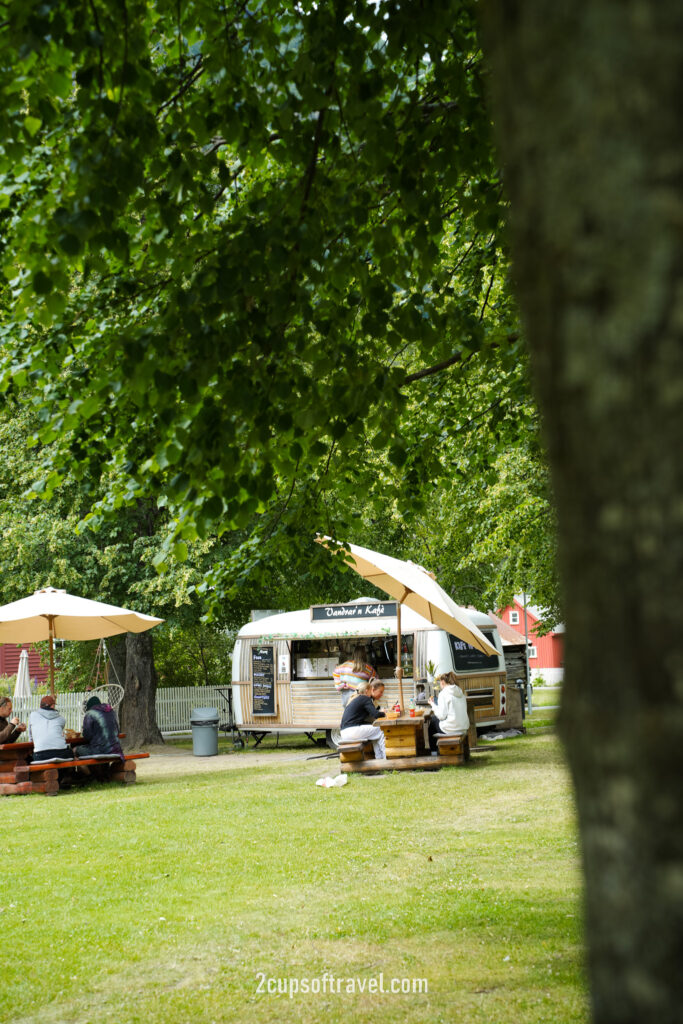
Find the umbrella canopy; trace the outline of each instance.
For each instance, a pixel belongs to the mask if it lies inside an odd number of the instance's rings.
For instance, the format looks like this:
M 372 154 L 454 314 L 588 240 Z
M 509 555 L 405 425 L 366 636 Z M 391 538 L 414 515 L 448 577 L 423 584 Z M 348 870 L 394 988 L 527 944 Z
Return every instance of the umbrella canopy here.
M 439 585 L 433 575 L 413 562 L 400 560 L 350 543 L 344 558 L 350 566 L 365 579 L 415 611 L 430 622 L 488 655 L 499 654 L 463 609 L 459 607 Z M 329 538 L 321 538 L 320 542 L 332 550 L 339 545 Z
M 408 606 L 430 622 L 488 655 L 498 655 L 497 651 L 473 622 L 464 610 L 457 605 L 439 585 L 432 574 L 414 563 L 397 559 L 350 543 L 344 556 L 347 563 L 360 575 L 399 602 L 397 627 L 399 650 L 400 646 L 400 604 Z M 338 543 L 329 538 L 315 538 L 331 550 L 339 547 Z M 397 671 L 402 704 L 402 673 L 399 654 L 399 664 Z
M 14 698 L 25 697 L 30 696 L 29 656 L 27 650 L 23 649 L 20 655 L 19 663 L 14 692 Z
M 71 640 L 88 640 L 111 636 L 129 631 L 136 633 L 143 632 L 159 624 L 164 620 L 115 606 L 70 595 L 66 591 L 47 588 L 36 592 L 31 596 L 0 607 L 0 643 L 8 642 L 23 643 L 57 638 Z
M 65 591 L 47 587 L 30 596 L 0 607 L 0 643 L 9 642 L 19 643 L 50 640 L 50 676 L 51 692 L 54 692 L 53 642 L 55 638 L 71 640 L 88 640 L 106 637 L 130 631 L 136 633 L 143 632 L 159 624 L 164 620 L 123 608 L 71 595 Z

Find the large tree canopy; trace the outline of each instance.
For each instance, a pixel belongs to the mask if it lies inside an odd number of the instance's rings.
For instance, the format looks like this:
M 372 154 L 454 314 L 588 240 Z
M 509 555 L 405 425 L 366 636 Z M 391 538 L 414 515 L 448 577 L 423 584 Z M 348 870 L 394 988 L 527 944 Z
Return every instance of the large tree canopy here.
M 186 544 L 221 531 L 240 547 L 229 574 L 272 570 L 271 544 L 296 552 L 315 526 L 343 535 L 362 506 L 366 520 L 391 536 L 404 513 L 426 503 L 435 482 L 466 465 L 452 443 L 482 417 L 503 442 L 526 425 L 525 402 L 482 401 L 488 373 L 513 397 L 520 382 L 519 333 L 505 286 L 506 260 L 499 238 L 501 194 L 490 142 L 473 0 L 301 3 L 31 0 L 4 6 L 0 30 L 0 215 L 3 231 L 3 388 L 26 392 L 41 419 L 34 490 L 47 496 L 72 467 L 97 519 L 132 502 L 154 500 L 168 514 L 168 548 L 182 558 Z M 565 735 L 576 782 L 587 879 L 590 961 L 597 1020 L 665 1023 L 680 1018 L 681 853 L 680 799 L 682 686 L 676 646 L 681 606 L 681 379 L 680 82 L 683 12 L 680 0 L 576 0 L 571 5 L 535 0 L 486 0 L 492 92 L 511 203 L 517 279 L 543 410 L 557 503 L 568 629 Z M 434 373 L 445 369 L 468 375 L 456 408 L 436 385 Z M 489 504 L 503 508 L 521 473 L 516 465 Z M 504 469 L 505 453 L 487 444 L 484 457 Z M 544 500 L 544 480 L 530 463 L 535 497 Z M 325 552 L 305 545 L 309 571 Z M 205 582 L 220 594 L 219 572 Z M 610 710 L 609 729 L 595 707 Z
M 472 580 L 506 531 L 500 515 L 527 477 L 528 513 L 515 521 L 533 534 L 548 495 L 532 444 L 512 467 L 503 448 L 535 418 L 525 399 L 519 334 L 506 286 L 506 256 L 500 241 L 501 191 L 490 145 L 474 0 L 225 3 L 44 0 L 6 6 L 0 26 L 0 208 L 3 230 L 3 388 L 27 394 L 40 418 L 34 491 L 46 495 L 73 470 L 96 520 L 131 503 L 152 500 L 168 515 L 168 550 L 183 558 L 187 544 L 221 532 L 236 555 L 224 563 L 236 584 L 283 567 L 272 552 L 304 552 L 309 572 L 326 553 L 300 541 L 318 527 L 345 537 L 353 520 L 394 537 L 408 511 L 434 523 L 433 489 L 446 475 L 497 464 L 497 488 L 473 503 L 489 517 L 492 537 L 473 535 Z M 680 70 L 683 63 L 683 8 L 678 0 L 576 0 L 572 5 L 530 0 L 485 0 L 494 109 L 507 175 L 518 287 L 543 411 L 557 505 L 569 641 L 563 726 L 577 789 L 586 873 L 590 962 L 596 1019 L 607 1024 L 668 1022 L 680 1018 L 682 692 L 680 660 L 675 651 L 681 604 L 681 392 Z M 492 442 L 463 452 L 459 443 L 482 421 Z M 459 389 L 440 389 L 437 372 L 458 373 Z M 223 591 L 220 571 L 203 581 L 214 597 Z M 489 376 L 504 395 L 484 396 Z
M 156 557 L 185 556 L 187 541 L 229 531 L 240 554 L 229 566 L 232 581 L 246 561 L 251 575 L 269 563 L 271 542 L 301 550 L 292 538 L 320 527 L 345 537 L 361 494 L 366 516 L 416 507 L 454 463 L 440 439 L 471 420 L 464 391 L 457 409 L 445 399 L 432 400 L 431 374 L 442 367 L 485 374 L 495 365 L 500 390 L 518 393 L 519 336 L 505 283 L 507 267 L 499 236 L 501 197 L 483 100 L 482 64 L 471 3 L 293 3 L 137 2 L 56 2 L 12 5 L 0 30 L 0 198 L 5 236 L 6 317 L 2 337 L 5 388 L 29 390 L 41 417 L 40 441 L 50 445 L 36 467 L 35 491 L 48 496 L 69 469 L 90 489 L 95 519 L 126 502 L 150 498 L 169 509 L 168 545 Z M 496 429 L 525 426 L 494 399 L 486 413 Z M 312 545 L 305 555 L 310 565 L 327 556 Z M 222 592 L 218 572 L 209 592 Z

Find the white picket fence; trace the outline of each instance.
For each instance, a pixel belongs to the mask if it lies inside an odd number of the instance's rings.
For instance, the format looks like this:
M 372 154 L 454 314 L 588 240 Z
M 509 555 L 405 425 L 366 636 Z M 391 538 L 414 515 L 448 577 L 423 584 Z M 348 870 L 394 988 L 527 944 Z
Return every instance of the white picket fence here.
M 158 688 L 156 698 L 156 721 L 162 733 L 184 732 L 190 730 L 190 720 L 193 709 L 211 707 L 217 708 L 221 724 L 228 721 L 228 706 L 218 687 L 210 686 L 200 687 Z M 66 719 L 66 728 L 80 730 L 84 712 L 84 705 L 87 695 L 83 692 L 66 692 L 56 694 L 56 706 Z M 34 696 L 13 698 L 13 712 L 20 720 L 28 723 L 30 712 L 40 707 L 40 696 Z
M 156 697 L 156 721 L 162 733 L 189 731 L 192 711 L 196 708 L 216 707 L 221 723 L 227 722 L 229 718 L 226 687 L 203 686 L 201 687 L 179 687 L 158 689 Z M 225 697 L 219 693 L 219 688 L 224 691 Z

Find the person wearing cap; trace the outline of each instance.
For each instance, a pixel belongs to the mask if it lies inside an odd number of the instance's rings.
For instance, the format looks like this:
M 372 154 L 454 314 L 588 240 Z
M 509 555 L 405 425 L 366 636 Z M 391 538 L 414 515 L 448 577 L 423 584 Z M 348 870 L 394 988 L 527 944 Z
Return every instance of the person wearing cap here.
M 66 742 L 64 735 L 65 719 L 55 707 L 55 697 L 51 695 L 46 695 L 41 698 L 39 709 L 31 713 L 29 720 L 34 747 L 32 762 L 51 761 L 69 761 L 73 759 L 73 753 L 71 748 Z
M 17 717 L 11 718 L 13 707 L 11 697 L 5 697 L 0 698 L 0 744 L 17 742 L 22 733 L 26 730 L 26 725 L 20 722 Z
M 85 743 L 75 747 L 74 753 L 77 757 L 84 758 L 107 754 L 116 754 L 123 759 L 123 752 L 118 739 L 119 725 L 116 714 L 108 703 L 102 703 L 98 696 L 92 696 L 87 701 L 85 714 L 81 731 Z

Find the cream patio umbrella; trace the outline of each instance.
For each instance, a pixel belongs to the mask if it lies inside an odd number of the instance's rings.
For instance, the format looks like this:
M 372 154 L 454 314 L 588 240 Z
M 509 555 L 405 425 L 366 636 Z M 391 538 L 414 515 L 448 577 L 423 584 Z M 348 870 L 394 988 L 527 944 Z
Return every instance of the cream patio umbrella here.
M 0 607 L 0 643 L 10 642 L 19 643 L 49 640 L 50 668 L 50 690 L 54 695 L 54 663 L 53 648 L 55 639 L 82 640 L 98 639 L 126 632 L 140 633 L 160 624 L 164 620 L 122 608 L 72 595 L 63 590 L 46 588 L 36 592 L 31 596 Z
M 22 649 L 20 656 L 14 692 L 14 698 L 26 697 L 30 696 L 29 657 L 27 649 Z
M 400 663 L 401 641 L 401 605 L 405 604 L 430 622 L 488 655 L 497 655 L 497 651 L 473 622 L 463 609 L 459 607 L 439 585 L 433 574 L 412 562 L 402 560 L 349 543 L 344 554 L 345 562 L 361 576 L 397 600 L 397 665 L 396 674 L 399 681 L 400 704 L 403 709 L 402 668 Z M 316 537 L 317 541 L 332 550 L 339 549 L 342 545 L 328 537 Z

